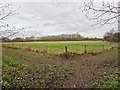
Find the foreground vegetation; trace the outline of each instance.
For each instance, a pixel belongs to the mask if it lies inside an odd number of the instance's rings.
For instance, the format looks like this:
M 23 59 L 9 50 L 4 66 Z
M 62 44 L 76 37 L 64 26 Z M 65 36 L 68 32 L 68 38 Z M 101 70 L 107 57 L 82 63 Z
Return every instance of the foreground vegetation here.
M 114 71 L 111 75 L 107 75 L 105 72 L 105 74 L 102 78 L 101 76 L 100 79 L 98 79 L 94 84 L 93 82 L 93 87 L 96 88 L 107 88 L 118 89 L 119 90 L 120 88 L 120 82 L 119 84 L 120 80 L 120 77 L 117 75 L 120 75 L 120 71 L 118 70 Z
M 3 88 L 20 88 L 22 85 L 23 84 L 22 81 L 24 79 L 25 75 L 27 75 L 29 71 L 28 67 L 19 61 L 15 60 L 15 59 L 10 57 L 10 56 L 3 55 L 3 59 L 2 57 L 3 63 L 3 69 L 2 84 Z
M 29 56 L 29 54 L 32 54 L 33 55 L 33 53 L 26 52 L 22 54 L 21 51 L 18 51 L 18 53 L 23 55 L 23 58 L 22 59 L 20 59 L 20 56 L 17 57 L 17 58 L 16 57 L 14 57 L 14 55 L 13 56 L 8 54 L 8 52 L 4 52 L 4 54 L 7 54 L 7 55 L 5 55 L 3 56 L 3 78 L 2 79 L 3 81 L 2 81 L 2 86 L 3 86 L 3 88 L 21 88 L 21 87 L 24 88 L 25 87 L 25 88 L 33 88 L 34 87 L 34 88 L 52 88 L 52 87 L 61 87 L 62 86 L 62 83 L 63 81 L 62 80 L 67 79 L 70 75 L 72 75 L 75 71 L 72 65 L 72 67 L 70 63 L 69 64 L 66 63 L 66 64 L 63 64 L 63 65 L 62 64 L 55 64 L 50 62 L 46 62 L 46 60 L 42 60 L 42 59 L 45 59 L 44 56 L 42 56 L 43 58 L 40 58 L 40 56 L 34 57 L 30 60 L 31 57 Z M 40 58 L 41 60 L 38 61 L 38 62 L 34 62 L 34 60 L 35 58 Z M 14 51 L 12 51 L 13 52 L 13 54 L 15 54 L 15 52 Z M 27 62 L 25 61 L 27 59 L 28 60 Z M 25 60 L 23 58 L 27 58 Z M 19 57 L 19 60 L 17 58 Z M 25 56 L 23 54 L 25 54 Z
M 68 54 L 68 58 L 67 59 L 63 56 L 66 54 L 54 54 L 48 53 L 44 54 L 38 53 L 21 48 L 9 47 L 11 48 L 5 47 L 3 47 L 3 59 L 2 57 L 3 65 L 3 72 L 2 76 L 3 76 L 2 84 L 3 88 L 19 88 L 23 87 L 28 88 L 58 88 L 62 87 L 67 88 L 65 87 L 72 88 L 87 87 L 87 88 L 91 87 L 95 87 L 95 88 L 99 87 L 106 88 L 111 88 L 111 87 L 115 88 L 119 88 L 119 84 L 118 81 L 120 80 L 117 75 L 119 74 L 117 59 L 118 61 L 118 53 L 117 48 L 110 49 L 109 51 L 104 51 L 98 54 L 93 55 L 89 54 L 77 55 L 77 57 L 76 58 L 74 54 Z M 63 46 L 67 44 L 70 45 L 83 45 L 88 43 L 88 45 L 94 46 L 95 44 L 98 45 L 105 45 L 108 47 L 112 45 L 106 42 L 97 41 L 95 42 L 81 42 L 76 42 L 75 44 L 71 44 L 74 42 L 64 42 L 66 43 L 60 42 L 46 42 L 35 42 L 25 42 L 24 44 L 29 46 L 29 45 L 34 47 L 38 49 L 40 45 L 44 47 L 45 45 L 54 46 L 54 44 L 59 46 L 57 49 L 63 45 Z M 20 44 L 23 44 L 18 42 L 14 44 L 20 47 L 23 46 Z M 92 47 L 95 48 L 97 47 Z M 70 57 L 73 56 L 72 58 Z

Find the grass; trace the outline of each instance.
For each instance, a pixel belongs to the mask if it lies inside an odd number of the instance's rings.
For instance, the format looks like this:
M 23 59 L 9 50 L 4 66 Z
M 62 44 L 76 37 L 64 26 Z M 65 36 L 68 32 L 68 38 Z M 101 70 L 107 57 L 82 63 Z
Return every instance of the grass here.
M 66 45 L 68 47 L 68 51 L 71 52 L 79 53 L 83 53 L 85 48 L 85 45 L 87 45 L 87 52 L 98 52 L 103 51 L 103 46 L 104 44 L 104 49 L 108 49 L 112 47 L 112 44 L 108 43 L 109 42 L 97 41 L 58 41 L 54 42 L 15 42 L 11 43 L 15 45 L 13 46 L 20 47 L 24 47 L 24 48 L 26 47 L 30 47 L 36 49 L 47 50 L 49 52 L 60 53 L 65 51 L 64 49 Z
M 120 88 L 120 83 L 119 85 L 120 79 L 120 77 L 118 77 L 118 74 L 120 74 L 120 71 L 118 70 L 116 71 L 110 75 L 105 75 L 98 80 L 97 82 L 93 84 L 93 87 L 98 88 L 113 88 L 111 89 L 115 90 Z
M 13 58 L 9 56 L 4 55 L 2 61 L 3 59 L 2 63 L 3 61 L 3 67 L 2 65 L 3 69 L 2 84 L 3 88 L 16 88 L 14 87 L 19 88 L 22 86 L 22 83 L 21 83 L 24 77 L 24 75 L 28 74 L 29 69 L 28 68 L 28 67 L 21 62 L 16 60 Z
M 37 65 L 35 61 L 34 63 L 29 62 L 27 63 L 23 61 L 25 60 L 19 59 L 21 60 L 17 60 L 14 56 L 14 59 L 13 57 L 8 55 L 4 55 L 3 58 L 3 71 L 2 84 L 3 88 L 19 88 L 23 87 L 28 88 L 47 88 L 62 87 L 62 83 L 65 79 L 69 78 L 69 76 L 73 75 L 73 74 L 75 71 L 73 67 L 70 63 L 68 64 L 54 64 L 49 62 L 43 63 L 45 62 L 41 60 L 41 63 L 37 62 Z M 26 56 L 29 60 L 30 62 L 30 59 Z
M 93 87 L 98 88 L 109 88 L 107 89 L 111 88 L 111 90 L 119 90 L 120 88 L 120 76 L 119 78 L 120 74 L 120 71 L 118 67 L 119 67 L 119 63 L 118 58 L 120 58 L 120 56 L 118 54 L 119 49 L 116 49 L 118 50 L 114 52 L 110 54 L 109 54 L 107 59 L 110 61 L 106 62 L 112 66 L 110 67 L 114 66 L 117 68 L 110 74 L 109 74 L 106 72 L 104 72 L 104 75 L 97 80 L 96 83 L 93 84 Z M 116 64 L 115 62 L 116 60 Z

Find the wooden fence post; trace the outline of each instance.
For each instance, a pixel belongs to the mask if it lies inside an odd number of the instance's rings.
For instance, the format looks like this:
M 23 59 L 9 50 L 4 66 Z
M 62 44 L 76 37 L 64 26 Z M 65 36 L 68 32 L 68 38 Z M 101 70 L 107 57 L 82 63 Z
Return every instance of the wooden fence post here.
M 23 41 L 22 43 L 22 50 L 23 48 Z
M 65 46 L 65 58 L 68 59 L 68 52 L 67 54 L 68 50 L 67 52 L 67 46 Z
M 84 50 L 85 50 L 84 53 L 87 53 L 87 45 L 85 45 Z
M 102 45 L 102 48 L 104 52 L 104 45 Z
M 67 46 L 65 46 L 65 53 L 69 52 L 67 50 Z

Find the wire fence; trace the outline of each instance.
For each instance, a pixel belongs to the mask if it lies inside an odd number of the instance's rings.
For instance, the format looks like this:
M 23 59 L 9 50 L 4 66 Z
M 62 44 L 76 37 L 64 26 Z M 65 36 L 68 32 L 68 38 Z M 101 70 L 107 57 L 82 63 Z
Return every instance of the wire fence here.
M 39 52 L 46 53 L 57 53 L 55 54 L 64 53 L 69 53 L 70 52 L 79 54 L 86 53 L 96 53 L 101 52 L 107 50 L 113 49 L 113 48 L 117 46 L 114 45 L 108 45 L 110 46 L 106 45 L 79 45 L 75 47 L 76 46 L 69 45 L 57 46 L 53 47 L 49 46 L 39 47 L 41 48 L 37 47 L 39 48 L 34 48 L 34 45 L 33 47 L 31 46 L 22 44 L 18 46 L 19 45 L 11 44 L 4 44 L 3 47 L 6 47 L 16 49 L 24 49 L 29 51 L 33 51 L 39 53 Z

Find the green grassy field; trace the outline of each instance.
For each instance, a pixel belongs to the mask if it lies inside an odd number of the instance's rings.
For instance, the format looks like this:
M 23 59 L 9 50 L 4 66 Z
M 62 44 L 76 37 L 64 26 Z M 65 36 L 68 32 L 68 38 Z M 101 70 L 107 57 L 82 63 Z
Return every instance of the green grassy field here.
M 23 47 L 25 48 L 30 47 L 35 49 L 46 50 L 49 52 L 60 53 L 66 51 L 64 50 L 66 45 L 68 47 L 68 51 L 71 52 L 79 53 L 83 53 L 85 49 L 85 45 L 87 45 L 87 52 L 98 52 L 103 51 L 103 46 L 104 44 L 104 49 L 108 49 L 112 47 L 113 44 L 107 42 L 99 41 L 58 41 L 54 42 L 15 42 L 11 43 L 13 44 L 17 47 Z

